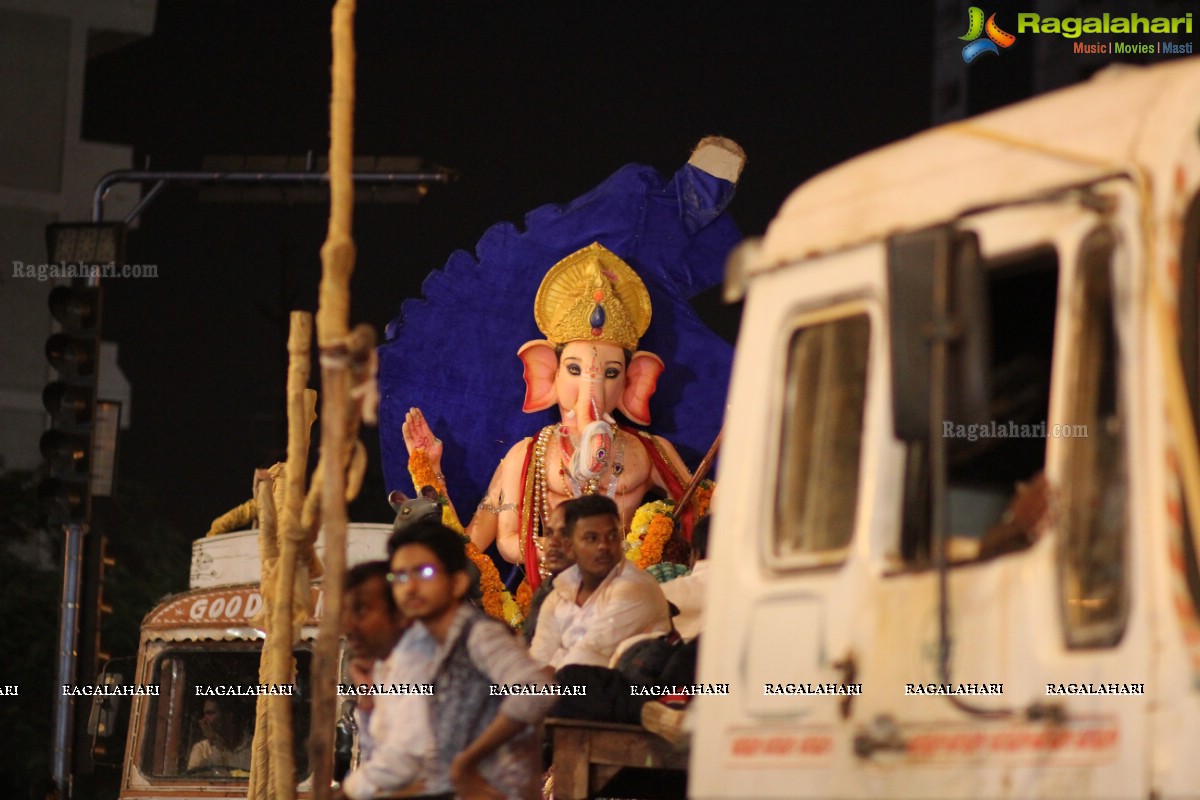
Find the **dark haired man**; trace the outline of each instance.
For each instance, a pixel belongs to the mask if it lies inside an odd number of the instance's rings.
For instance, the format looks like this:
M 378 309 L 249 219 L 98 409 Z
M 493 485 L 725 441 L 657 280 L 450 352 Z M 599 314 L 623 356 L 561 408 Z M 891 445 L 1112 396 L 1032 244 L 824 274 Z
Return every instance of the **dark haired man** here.
M 619 644 L 631 636 L 668 633 L 671 629 L 668 605 L 657 582 L 624 557 L 624 540 L 617 505 L 604 495 L 586 495 L 566 502 L 564 527 L 568 553 L 576 563 L 557 577 L 553 590 L 543 604 L 530 653 L 534 660 L 557 669 L 568 664 L 608 666 Z
M 204 700 L 199 726 L 204 738 L 194 744 L 190 752 L 187 765 L 188 771 L 205 769 L 249 771 L 250 767 L 252 737 L 237 714 L 232 702 L 223 698 L 213 699 Z
M 435 687 L 430 713 L 435 745 L 433 764 L 425 788 L 428 793 L 453 790 L 463 797 L 508 798 L 539 798 L 538 726 L 555 699 L 550 693 L 500 694 L 494 688 L 514 685 L 535 686 L 546 692 L 550 675 L 531 660 L 520 642 L 503 626 L 465 601 L 470 587 L 463 537 L 437 522 L 420 522 L 394 534 L 388 542 L 393 593 L 399 608 L 415 622 L 401 642 L 397 652 L 433 650 L 430 676 Z
M 523 631 L 527 642 L 532 642 L 536 631 L 537 622 L 542 605 L 553 589 L 554 582 L 558 575 L 574 564 L 574 559 L 567 551 L 565 527 L 566 504 L 560 504 L 551 510 L 535 541 L 539 551 L 541 567 L 545 570 L 546 576 L 531 598 L 529 613 L 524 622 Z
M 401 655 L 397 644 L 410 623 L 395 605 L 388 577 L 388 562 L 376 561 L 357 565 L 347 573 L 342 628 L 347 640 L 350 679 L 354 685 L 375 684 L 410 686 L 428 681 L 429 655 L 411 652 Z M 412 787 L 422 780 L 432 752 L 432 736 L 423 698 L 414 694 L 386 694 L 376 697 L 368 694 L 358 697 L 355 711 L 361 756 L 359 767 L 344 780 L 342 790 L 352 800 L 366 800 L 376 794 Z

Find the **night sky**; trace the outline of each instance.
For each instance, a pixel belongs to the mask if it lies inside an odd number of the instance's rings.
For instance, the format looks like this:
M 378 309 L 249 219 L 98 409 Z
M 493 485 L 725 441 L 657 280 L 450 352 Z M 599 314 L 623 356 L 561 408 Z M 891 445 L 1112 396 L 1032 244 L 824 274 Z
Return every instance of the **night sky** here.
M 731 212 L 746 235 L 760 235 L 788 193 L 807 178 L 845 159 L 929 127 L 933 47 L 962 47 L 933 41 L 932 10 L 920 4 L 792 2 L 748 5 L 679 3 L 367 3 L 357 12 L 358 80 L 355 151 L 362 155 L 415 155 L 462 173 L 457 184 L 434 187 L 419 204 L 358 205 L 353 230 L 359 248 L 350 320 L 382 327 L 454 249 L 471 249 L 490 224 L 520 219 L 536 206 L 573 200 L 627 162 L 647 163 L 668 175 L 682 165 L 701 136 L 718 133 L 739 141 L 750 158 Z M 158 264 L 158 279 L 111 281 L 105 286 L 104 337 L 120 345 L 120 363 L 133 388 L 133 424 L 119 442 L 119 479 L 139 483 L 158 497 L 171 522 L 196 538 L 212 518 L 249 497 L 253 468 L 283 458 L 286 313 L 293 308 L 314 310 L 328 207 L 318 203 L 284 205 L 204 203 L 193 188 L 174 187 L 155 200 L 130 236 L 128 262 Z M 329 6 L 324 3 L 160 2 L 155 36 L 91 60 L 87 77 L 84 137 L 133 145 L 137 164 L 159 169 L 198 169 L 205 155 L 324 154 L 328 148 Z M 388 519 L 375 452 L 373 471 L 352 519 Z M 732 339 L 739 313 L 708 296 L 700 300 L 702 313 L 718 331 Z

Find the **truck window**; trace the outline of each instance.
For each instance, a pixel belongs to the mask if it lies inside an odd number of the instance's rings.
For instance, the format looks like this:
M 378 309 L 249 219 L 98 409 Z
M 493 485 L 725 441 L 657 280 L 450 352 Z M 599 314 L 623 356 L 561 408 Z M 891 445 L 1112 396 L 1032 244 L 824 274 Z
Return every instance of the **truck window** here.
M 151 681 L 159 686 L 160 696 L 153 698 L 142 724 L 144 732 L 140 766 L 143 773 L 156 778 L 245 780 L 249 775 L 250 744 L 255 729 L 256 697 L 249 693 L 261 684 L 258 679 L 261 644 L 230 643 L 226 646 L 199 648 L 183 646 L 167 649 L 155 659 Z M 309 687 L 311 652 L 301 649 L 294 652 L 298 672 L 291 696 L 297 780 L 307 774 L 307 742 L 310 718 Z
M 785 563 L 797 563 L 797 556 L 838 553 L 848 546 L 853 532 L 859 485 L 859 466 L 866 385 L 870 324 L 864 312 L 800 328 L 792 334 L 788 347 L 779 475 L 776 497 L 773 555 Z
M 1124 417 L 1119 389 L 1119 347 L 1115 326 L 1111 276 L 1112 235 L 1102 230 L 1089 237 L 1082 248 L 1080 267 L 1072 290 L 1074 307 L 1080 310 L 1079 328 L 1071 336 L 1076 349 L 1067 389 L 1071 409 L 1067 420 L 1083 434 L 1063 439 L 1065 469 L 1061 484 L 1059 553 L 1060 593 L 1066 643 L 1071 647 L 1112 646 L 1123 633 L 1128 603 L 1126 572 L 1127 489 L 1124 434 Z
M 987 424 L 960 425 L 957 420 L 945 420 L 941 433 L 947 440 L 948 556 L 952 564 L 973 560 L 980 552 L 981 543 L 1003 517 L 1018 482 L 1028 481 L 1043 472 L 1057 303 L 1058 257 L 1054 248 L 1041 248 L 986 262 L 991 339 L 991 384 L 990 419 Z M 933 555 L 929 479 L 928 446 L 923 442 L 908 445 L 904 509 L 900 551 L 906 565 L 919 568 L 931 565 Z M 1011 553 L 1025 546 L 1016 541 L 1004 549 Z

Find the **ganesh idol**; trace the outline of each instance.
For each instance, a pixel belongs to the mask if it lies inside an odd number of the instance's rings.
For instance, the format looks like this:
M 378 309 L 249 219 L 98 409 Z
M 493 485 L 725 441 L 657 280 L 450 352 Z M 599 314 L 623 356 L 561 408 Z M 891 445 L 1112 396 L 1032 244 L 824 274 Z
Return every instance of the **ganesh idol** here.
M 637 425 L 650 424 L 649 402 L 665 365 L 657 355 L 637 348 L 651 321 L 651 299 L 641 279 L 628 264 L 597 242 L 560 260 L 547 272 L 534 299 L 534 318 L 545 338 L 524 342 L 517 353 L 524 367 L 525 394 L 523 411 L 530 413 L 556 407 L 560 419 L 512 446 L 500 463 L 466 531 L 481 551 L 494 541 L 503 559 L 526 567 L 526 575 L 536 575 L 539 561 L 535 545 L 541 525 L 558 503 L 586 494 L 603 494 L 615 499 L 626 527 L 645 495 L 656 487 L 673 500 L 679 500 L 691 476 L 674 447 L 665 439 L 618 423 L 616 412 Z M 422 449 L 435 475 L 440 475 L 441 445 L 417 408 L 407 414 L 403 431 L 410 453 Z

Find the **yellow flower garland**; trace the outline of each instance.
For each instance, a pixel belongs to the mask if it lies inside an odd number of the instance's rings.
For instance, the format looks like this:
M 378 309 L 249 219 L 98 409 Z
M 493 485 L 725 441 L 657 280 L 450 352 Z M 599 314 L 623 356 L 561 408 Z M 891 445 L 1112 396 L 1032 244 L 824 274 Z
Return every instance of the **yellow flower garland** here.
M 673 504 L 668 501 L 653 501 L 638 508 L 631 522 L 630 531 L 627 535 L 627 548 L 626 557 L 642 568 L 657 563 L 661 560 L 663 545 L 669 537 L 673 528 L 671 517 Z M 666 529 L 665 537 L 663 533 L 664 525 Z

